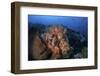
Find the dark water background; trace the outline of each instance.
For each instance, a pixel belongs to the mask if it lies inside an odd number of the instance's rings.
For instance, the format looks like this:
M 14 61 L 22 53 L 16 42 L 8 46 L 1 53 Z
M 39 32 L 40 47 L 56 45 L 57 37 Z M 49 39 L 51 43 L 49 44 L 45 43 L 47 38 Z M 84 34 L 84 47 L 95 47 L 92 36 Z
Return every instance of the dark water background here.
M 84 17 L 70 16 L 58 16 L 44 15 L 28 15 L 28 22 L 30 23 L 37 24 L 41 24 L 46 26 L 54 24 L 60 24 L 66 26 L 71 29 L 77 32 L 79 32 L 86 37 L 87 37 L 88 27 L 88 17 Z

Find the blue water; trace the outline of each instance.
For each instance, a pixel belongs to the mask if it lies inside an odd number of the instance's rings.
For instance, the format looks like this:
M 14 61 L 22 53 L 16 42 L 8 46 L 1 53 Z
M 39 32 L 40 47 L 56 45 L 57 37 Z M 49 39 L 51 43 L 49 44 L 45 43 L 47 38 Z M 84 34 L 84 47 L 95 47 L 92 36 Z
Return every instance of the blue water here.
M 83 35 L 87 35 L 88 29 L 88 17 L 84 17 L 72 16 L 58 16 L 44 15 L 28 15 L 28 21 L 29 23 L 38 24 L 42 24 L 46 26 L 54 24 L 61 24 L 68 27 L 69 28 L 75 31 L 82 33 Z

